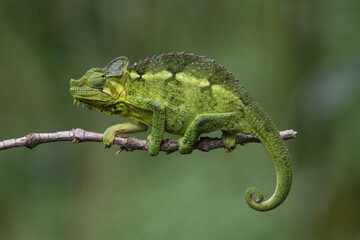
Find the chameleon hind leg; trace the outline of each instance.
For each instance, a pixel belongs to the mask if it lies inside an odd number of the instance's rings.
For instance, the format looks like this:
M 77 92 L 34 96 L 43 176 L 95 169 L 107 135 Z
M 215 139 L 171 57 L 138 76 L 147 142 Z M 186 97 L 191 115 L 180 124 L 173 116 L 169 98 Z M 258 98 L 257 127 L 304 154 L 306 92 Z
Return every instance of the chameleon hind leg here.
M 224 144 L 226 152 L 230 152 L 235 149 L 236 145 L 236 138 L 237 134 L 236 133 L 232 133 L 227 131 L 222 131 L 222 140 Z
M 235 148 L 235 143 L 236 133 L 240 132 L 241 130 L 240 124 L 241 120 L 241 115 L 237 112 L 231 112 L 227 113 L 201 114 L 200 113 L 193 121 L 189 126 L 186 131 L 183 137 L 179 141 L 180 144 L 179 149 L 180 154 L 188 154 L 192 152 L 196 143 L 197 143 L 199 136 L 203 133 L 214 132 L 212 131 L 222 130 L 223 134 L 222 138 L 225 146 L 228 151 L 230 151 Z

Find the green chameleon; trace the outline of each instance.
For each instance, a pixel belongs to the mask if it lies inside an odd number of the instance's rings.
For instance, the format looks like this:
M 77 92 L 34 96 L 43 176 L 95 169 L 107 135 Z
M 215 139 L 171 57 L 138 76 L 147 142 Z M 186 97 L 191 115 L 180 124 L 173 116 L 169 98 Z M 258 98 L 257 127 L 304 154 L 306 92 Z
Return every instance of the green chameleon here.
M 276 189 L 271 197 L 264 201 L 262 193 L 255 188 L 248 189 L 245 195 L 248 205 L 256 210 L 265 211 L 273 209 L 280 205 L 286 198 L 290 189 L 292 178 L 292 172 L 289 152 L 277 129 L 270 118 L 233 75 L 221 65 L 212 60 L 205 57 L 183 52 L 179 53 L 173 52 L 144 59 L 129 67 L 127 57 L 119 57 L 110 62 L 106 67 L 90 69 L 80 80 L 70 80 L 70 91 L 75 101 L 82 103 L 93 109 L 110 114 L 118 114 L 125 118 L 133 120 L 135 122 L 118 124 L 110 127 L 104 132 L 103 141 L 106 147 L 110 147 L 113 143 L 115 136 L 119 134 L 127 134 L 145 131 L 151 126 L 151 133 L 148 137 L 149 143 L 148 153 L 153 156 L 158 154 L 163 137 L 164 131 L 182 136 L 179 140 L 179 153 L 184 154 L 191 154 L 201 134 L 221 130 L 223 143 L 227 151 L 232 151 L 235 147 L 235 141 L 237 133 L 254 134 L 260 139 L 272 157 L 276 169 L 277 177 Z

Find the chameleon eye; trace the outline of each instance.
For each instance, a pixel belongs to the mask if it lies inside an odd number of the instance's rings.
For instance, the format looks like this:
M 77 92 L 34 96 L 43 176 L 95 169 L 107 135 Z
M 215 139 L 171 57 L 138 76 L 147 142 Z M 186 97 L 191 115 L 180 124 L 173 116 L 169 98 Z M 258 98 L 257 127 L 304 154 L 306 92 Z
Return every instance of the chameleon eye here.
M 94 88 L 102 88 L 106 85 L 107 81 L 107 78 L 103 73 L 99 72 L 95 72 L 89 76 L 88 81 L 89 85 Z

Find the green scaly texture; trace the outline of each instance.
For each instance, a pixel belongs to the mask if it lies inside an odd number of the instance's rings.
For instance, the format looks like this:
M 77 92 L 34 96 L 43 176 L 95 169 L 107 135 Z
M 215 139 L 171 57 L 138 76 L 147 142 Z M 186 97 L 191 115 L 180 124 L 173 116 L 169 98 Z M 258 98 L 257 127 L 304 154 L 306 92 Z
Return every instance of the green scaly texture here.
M 110 114 L 117 114 L 134 121 L 110 126 L 104 133 L 103 141 L 106 148 L 111 146 L 116 135 L 134 133 L 148 130 L 148 126 L 152 127 L 151 133 L 148 137 L 149 143 L 149 155 L 157 155 L 159 151 L 164 132 L 180 135 L 179 144 L 179 151 L 182 155 L 191 153 L 201 134 L 221 130 L 225 149 L 229 152 L 235 148 L 235 138 L 238 133 L 253 134 L 259 138 L 272 157 L 277 175 L 277 182 L 275 191 L 269 199 L 264 201 L 262 193 L 255 188 L 248 189 L 245 194 L 247 203 L 255 210 L 264 211 L 274 209 L 284 201 L 288 194 L 291 186 L 292 174 L 290 156 L 285 144 L 271 119 L 230 72 L 213 60 L 193 54 L 175 52 L 144 59 L 129 67 L 127 57 L 119 57 L 110 62 L 106 67 L 90 69 L 80 80 L 70 80 L 70 90 L 75 102 L 80 102 L 94 109 Z

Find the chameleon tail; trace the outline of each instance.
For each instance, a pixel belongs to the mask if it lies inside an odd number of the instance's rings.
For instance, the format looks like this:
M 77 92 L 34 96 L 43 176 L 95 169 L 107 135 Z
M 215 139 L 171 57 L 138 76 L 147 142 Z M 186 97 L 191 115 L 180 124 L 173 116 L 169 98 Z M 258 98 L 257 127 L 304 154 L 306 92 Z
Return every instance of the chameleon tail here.
M 282 203 L 286 198 L 290 190 L 292 179 L 292 170 L 289 152 L 275 125 L 273 123 L 270 118 L 260 106 L 254 101 L 249 107 L 248 117 L 253 132 L 260 140 L 264 145 L 271 156 L 275 165 L 277 180 L 275 191 L 271 197 L 264 201 L 263 199 L 263 195 L 257 188 L 250 188 L 246 190 L 245 196 L 247 204 L 252 208 L 259 211 L 266 211 L 274 209 Z

